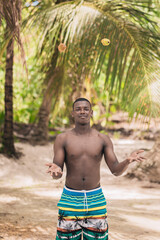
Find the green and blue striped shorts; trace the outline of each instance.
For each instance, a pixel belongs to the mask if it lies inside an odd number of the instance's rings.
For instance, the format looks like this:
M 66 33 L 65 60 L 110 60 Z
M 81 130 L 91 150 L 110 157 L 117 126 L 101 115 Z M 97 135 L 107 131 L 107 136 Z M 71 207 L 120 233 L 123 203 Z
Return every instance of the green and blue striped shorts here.
M 79 191 L 68 188 L 65 186 L 62 193 L 61 198 L 57 205 L 59 210 L 58 216 L 58 220 L 56 240 L 63 239 L 67 239 L 80 240 L 83 233 L 83 239 L 89 240 L 98 239 L 104 240 L 108 240 L 108 226 L 107 219 L 106 200 L 102 191 L 101 187 L 91 190 L 83 190 Z

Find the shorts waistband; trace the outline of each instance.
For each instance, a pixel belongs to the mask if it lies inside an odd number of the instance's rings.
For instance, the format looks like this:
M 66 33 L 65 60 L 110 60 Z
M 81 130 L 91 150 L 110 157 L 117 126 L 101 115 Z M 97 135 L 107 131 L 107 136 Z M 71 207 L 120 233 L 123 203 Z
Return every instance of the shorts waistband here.
M 102 187 L 100 187 L 90 190 L 77 190 L 71 189 L 66 186 L 64 186 L 63 193 L 75 196 L 88 196 L 96 194 L 102 193 Z

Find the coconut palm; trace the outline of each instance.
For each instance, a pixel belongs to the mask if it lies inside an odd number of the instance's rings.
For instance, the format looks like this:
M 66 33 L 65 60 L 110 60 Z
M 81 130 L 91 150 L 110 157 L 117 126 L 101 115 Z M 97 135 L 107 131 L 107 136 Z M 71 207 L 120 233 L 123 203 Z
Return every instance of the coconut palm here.
M 159 112 L 160 102 L 158 82 L 160 60 L 159 45 L 160 39 L 159 30 L 155 16 L 159 16 L 158 8 L 158 1 L 114 1 L 105 0 L 99 1 L 86 1 L 81 0 L 77 1 L 62 1 L 58 4 L 45 5 L 45 1 L 39 3 L 39 6 L 34 13 L 33 21 L 34 25 L 38 25 L 41 30 L 39 46 L 39 57 L 42 61 L 43 69 L 46 73 L 45 84 L 48 81 L 53 102 L 55 101 L 54 95 L 51 89 L 55 89 L 56 79 L 53 78 L 52 84 L 48 77 L 47 73 L 52 71 L 52 66 L 51 61 L 57 48 L 57 42 L 63 42 L 67 47 L 66 53 L 59 53 L 58 57 L 56 61 L 56 66 L 64 65 L 65 70 L 64 78 L 59 85 L 60 91 L 56 87 L 56 92 L 59 92 L 59 99 L 65 101 L 73 95 L 73 91 L 70 86 L 76 85 L 76 92 L 78 93 L 82 90 L 85 79 L 89 76 L 91 76 L 92 81 L 96 81 L 100 75 L 105 62 L 107 62 L 105 71 L 106 73 L 106 80 L 102 90 L 107 89 L 111 94 L 113 89 L 119 99 L 124 109 L 128 111 L 132 117 L 134 113 L 155 118 Z M 110 46 L 103 46 L 101 40 L 105 38 L 110 40 Z M 47 115 L 50 115 L 48 110 Z M 46 117 L 47 121 L 50 118 Z
M 24 51 L 20 36 L 20 31 L 21 9 L 21 0 L 7 0 L 9 1 L 0 0 L 0 16 L 2 23 L 3 26 L 5 26 L 4 32 L 4 44 L 3 44 L 0 52 L 2 56 L 5 50 L 6 50 L 6 57 L 5 78 L 5 111 L 4 130 L 2 144 L 3 144 L 2 148 L 3 152 L 9 155 L 16 155 L 15 146 L 14 148 L 13 131 L 13 73 L 14 51 L 14 42 L 17 41 L 20 47 L 23 61 L 25 65 Z
M 49 117 L 52 107 L 56 108 L 56 105 L 59 99 L 59 97 L 61 93 L 61 88 L 63 85 L 61 81 L 63 78 L 64 69 L 64 65 L 59 66 L 61 67 L 56 67 L 57 63 L 58 55 L 58 47 L 59 41 L 57 41 L 56 44 L 55 50 L 48 62 L 47 65 L 47 69 L 45 64 L 42 64 L 42 71 L 46 73 L 45 79 L 44 80 L 43 99 L 38 114 L 38 121 L 37 128 L 35 128 L 32 134 L 32 138 L 36 141 L 40 141 L 45 143 L 48 138 L 48 129 Z M 66 2 L 66 0 L 56 0 L 55 5 L 60 3 L 62 2 Z M 47 2 L 47 7 L 48 5 L 48 0 L 46 3 L 45 0 L 42 4 L 44 8 L 45 7 Z M 52 99 L 54 95 L 54 104 L 52 100 Z M 39 58 L 39 56 L 36 57 Z M 50 4 L 52 3 L 51 1 Z M 54 89 L 53 87 L 54 84 Z

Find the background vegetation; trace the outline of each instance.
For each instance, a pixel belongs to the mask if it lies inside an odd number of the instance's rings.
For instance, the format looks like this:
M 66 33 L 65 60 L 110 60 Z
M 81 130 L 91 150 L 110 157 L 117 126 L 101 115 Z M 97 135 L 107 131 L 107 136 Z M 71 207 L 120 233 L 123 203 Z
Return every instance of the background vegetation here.
M 159 42 L 160 44 L 159 17 L 159 1 L 130 0 L 126 1 L 111 1 L 107 0 L 97 1 L 64 1 L 66 0 L 25 1 L 15 0 L 7 2 L 14 5 L 7 5 L 6 1 L 0 1 L 1 25 L 0 44 L 1 42 L 0 71 L 0 122 L 3 139 L 6 134 L 3 130 L 3 126 L 6 121 L 5 116 L 5 106 L 8 102 L 4 102 L 6 63 L 7 52 L 6 51 L 8 42 L 13 38 L 14 46 L 13 85 L 13 121 L 18 123 L 35 124 L 35 128 L 32 136 L 39 139 L 48 140 L 48 127 L 68 127 L 73 123 L 70 114 L 72 103 L 77 97 L 83 96 L 88 98 L 92 102 L 94 113 L 92 124 L 100 124 L 106 127 L 107 120 L 110 115 L 120 109 L 128 112 L 130 117 L 141 114 L 145 118 L 159 117 L 160 111 L 160 77 L 159 73 L 160 59 Z M 67 47 L 65 52 L 59 52 L 58 47 L 61 42 Z M 104 46 L 101 41 L 104 37 L 110 40 L 110 45 Z M 16 14 L 16 10 L 12 11 L 16 5 L 19 16 Z M 11 135 L 9 135 L 8 139 L 11 139 Z

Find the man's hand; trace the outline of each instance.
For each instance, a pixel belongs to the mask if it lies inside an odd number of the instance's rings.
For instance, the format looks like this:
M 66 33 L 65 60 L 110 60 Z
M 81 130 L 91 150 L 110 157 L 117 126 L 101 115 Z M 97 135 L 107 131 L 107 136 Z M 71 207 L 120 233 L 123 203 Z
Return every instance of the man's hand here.
M 58 179 L 58 178 L 62 177 L 62 173 L 63 175 L 62 170 L 58 165 L 57 165 L 53 163 L 46 163 L 45 165 L 49 167 L 49 169 L 45 172 L 49 173 L 50 173 L 50 174 L 54 179 Z
M 132 152 L 128 158 L 127 159 L 129 163 L 133 162 L 134 161 L 141 162 L 145 160 L 146 160 L 146 158 L 141 156 L 140 157 L 140 153 L 144 152 L 144 150 L 140 150 Z

